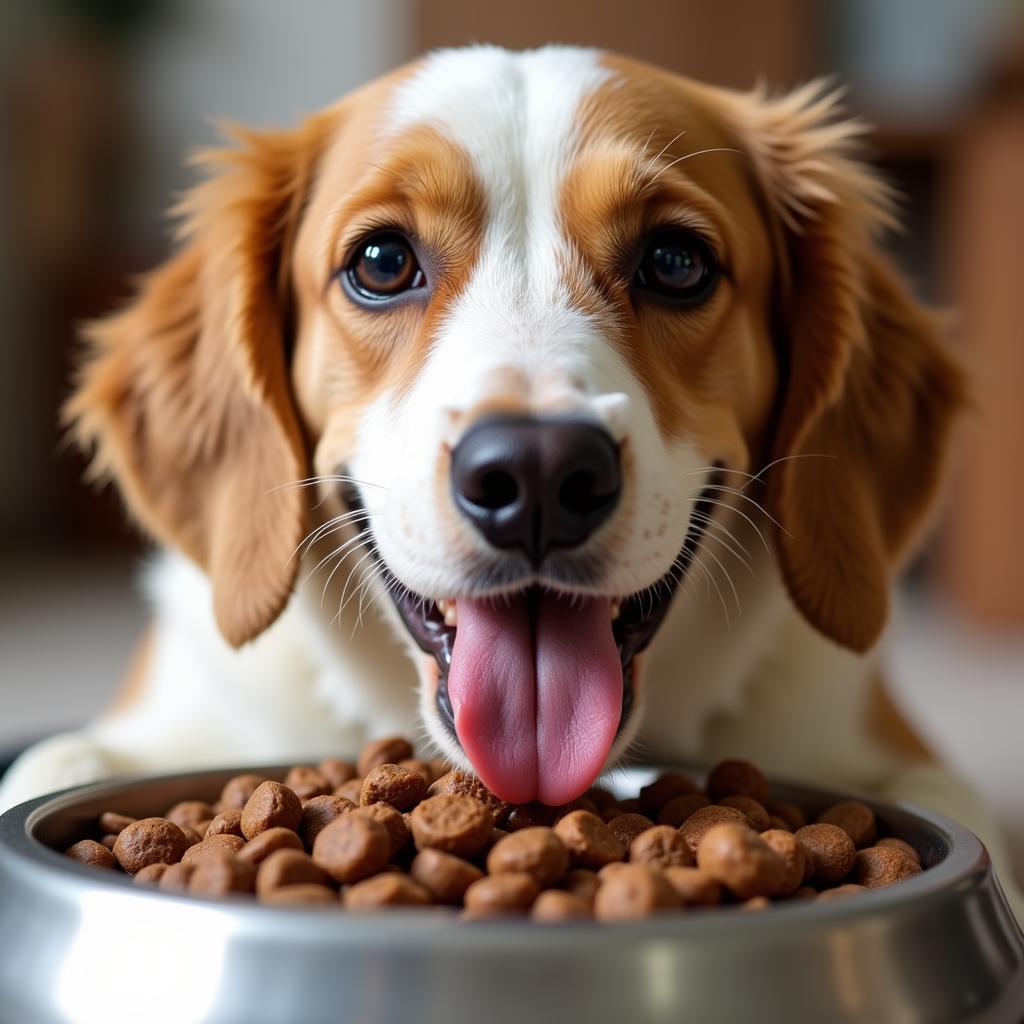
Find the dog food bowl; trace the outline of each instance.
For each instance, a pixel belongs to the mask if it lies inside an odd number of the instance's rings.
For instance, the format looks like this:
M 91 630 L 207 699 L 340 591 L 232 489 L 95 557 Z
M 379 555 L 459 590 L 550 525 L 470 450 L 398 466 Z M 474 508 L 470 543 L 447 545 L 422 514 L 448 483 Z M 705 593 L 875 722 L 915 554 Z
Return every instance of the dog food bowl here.
M 265 1024 L 337 1022 L 435 1024 L 710 1022 L 862 1022 L 868 1024 L 966 1021 L 1017 1024 L 1024 1018 L 1024 943 L 979 840 L 954 822 L 908 806 L 871 803 L 887 831 L 914 844 L 928 870 L 896 886 L 838 900 L 784 904 L 757 913 L 729 909 L 695 910 L 633 924 L 544 926 L 515 920 L 460 923 L 446 910 L 388 911 L 365 916 L 328 909 L 267 908 L 243 897 L 217 902 L 133 886 L 129 878 L 77 864 L 58 853 L 81 835 L 104 809 L 142 816 L 186 798 L 212 800 L 238 768 L 97 784 L 30 801 L 0 816 L 0 1018 L 4 1023 Z M 820 809 L 848 795 L 775 784 L 772 796 Z M 636 792 L 655 772 L 630 768 L 608 784 Z

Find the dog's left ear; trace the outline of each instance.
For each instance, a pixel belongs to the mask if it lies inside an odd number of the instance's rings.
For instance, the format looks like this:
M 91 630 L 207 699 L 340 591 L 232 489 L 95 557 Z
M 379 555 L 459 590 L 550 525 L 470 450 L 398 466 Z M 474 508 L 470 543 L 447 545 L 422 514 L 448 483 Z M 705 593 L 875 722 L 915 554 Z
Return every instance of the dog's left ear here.
M 786 272 L 775 320 L 785 388 L 766 483 L 768 508 L 781 527 L 775 534 L 782 571 L 793 602 L 809 622 L 840 645 L 862 653 L 875 643 L 886 621 L 891 580 L 924 522 L 942 476 L 953 422 L 966 397 L 963 375 L 939 342 L 937 317 L 920 305 L 878 247 L 876 237 L 891 221 L 891 198 L 882 182 L 850 153 L 862 126 L 835 118 L 836 96 L 813 84 L 778 100 L 757 94 L 742 101 L 741 130 L 776 224 L 780 259 Z

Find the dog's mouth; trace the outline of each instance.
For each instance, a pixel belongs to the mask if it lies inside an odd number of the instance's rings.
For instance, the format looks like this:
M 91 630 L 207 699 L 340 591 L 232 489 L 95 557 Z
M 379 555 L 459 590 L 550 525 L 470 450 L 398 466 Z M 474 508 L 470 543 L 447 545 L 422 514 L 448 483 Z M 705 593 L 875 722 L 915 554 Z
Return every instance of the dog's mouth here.
M 669 571 L 652 586 L 632 595 L 615 597 L 570 593 L 545 585 L 533 585 L 496 596 L 463 596 L 433 601 L 399 586 L 387 587 L 402 622 L 417 646 L 435 659 L 439 670 L 435 698 L 439 719 L 465 753 L 483 782 L 498 796 L 515 804 L 536 799 L 557 806 L 578 797 L 601 772 L 634 707 L 634 660 L 653 640 L 695 555 L 713 511 L 713 490 L 722 473 L 716 470 L 697 501 L 682 548 Z M 359 505 L 358 495 L 347 493 L 348 505 Z

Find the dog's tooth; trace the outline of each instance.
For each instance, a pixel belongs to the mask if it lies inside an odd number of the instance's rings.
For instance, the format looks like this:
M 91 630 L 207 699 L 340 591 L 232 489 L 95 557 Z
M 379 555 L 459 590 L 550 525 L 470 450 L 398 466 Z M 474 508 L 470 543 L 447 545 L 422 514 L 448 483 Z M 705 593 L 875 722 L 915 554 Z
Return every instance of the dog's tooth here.
M 443 612 L 445 624 L 450 627 L 455 627 L 458 623 L 458 617 L 457 604 L 455 599 L 445 600 L 446 607 Z
M 618 618 L 621 612 L 621 607 L 618 601 L 613 600 L 610 605 L 610 619 L 614 621 Z

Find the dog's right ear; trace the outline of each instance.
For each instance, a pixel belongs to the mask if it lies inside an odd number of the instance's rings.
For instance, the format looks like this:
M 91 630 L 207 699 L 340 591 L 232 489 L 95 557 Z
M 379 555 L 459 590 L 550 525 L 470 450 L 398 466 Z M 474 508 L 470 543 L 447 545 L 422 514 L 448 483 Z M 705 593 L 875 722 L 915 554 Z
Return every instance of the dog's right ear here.
M 95 452 L 95 473 L 115 478 L 134 517 L 161 543 L 181 550 L 207 571 L 212 583 L 217 624 L 234 647 L 255 637 L 279 615 L 291 592 L 297 565 L 291 557 L 303 536 L 305 516 L 301 490 L 288 486 L 308 475 L 306 447 L 291 395 L 285 346 L 290 251 L 307 190 L 332 125 L 329 115 L 320 115 L 291 133 L 234 132 L 238 147 L 205 153 L 200 159 L 211 175 L 187 195 L 179 210 L 184 218 L 182 250 L 144 280 L 136 298 L 121 312 L 86 328 L 90 351 L 65 412 L 77 441 Z

